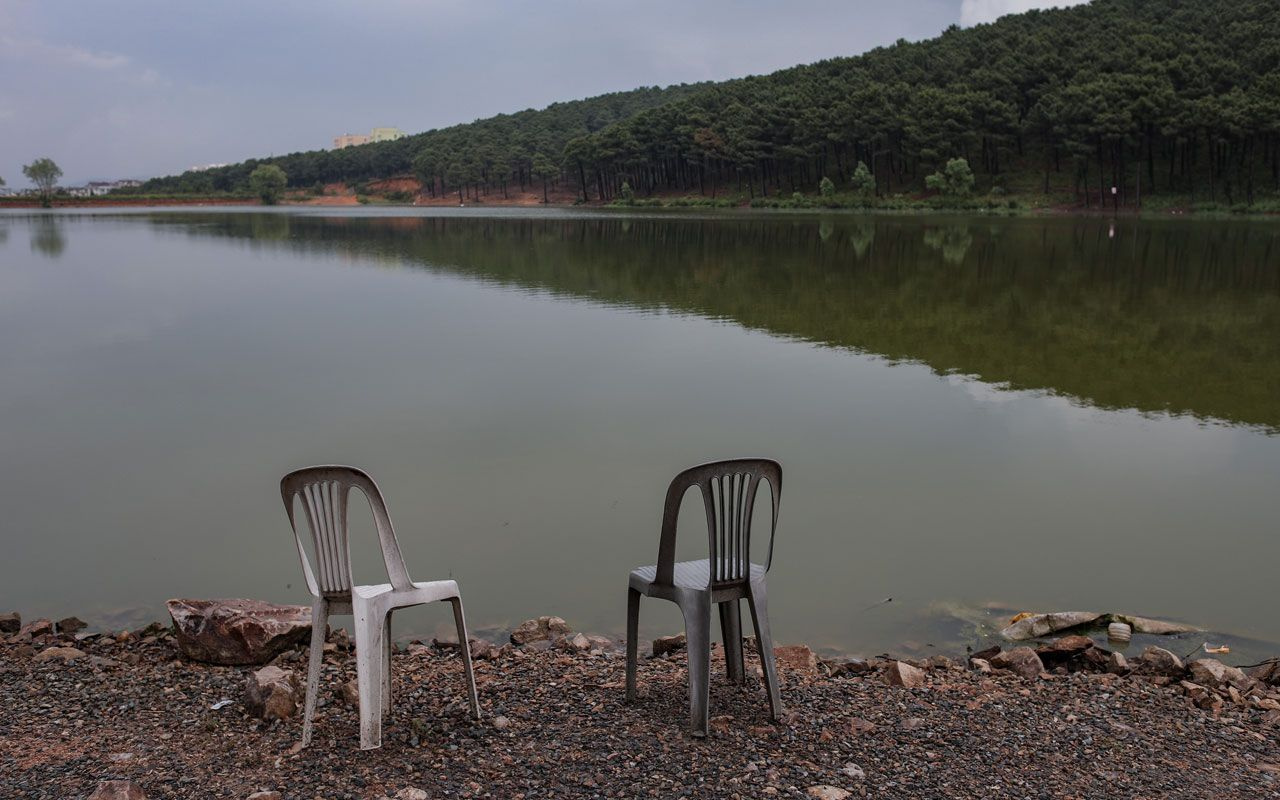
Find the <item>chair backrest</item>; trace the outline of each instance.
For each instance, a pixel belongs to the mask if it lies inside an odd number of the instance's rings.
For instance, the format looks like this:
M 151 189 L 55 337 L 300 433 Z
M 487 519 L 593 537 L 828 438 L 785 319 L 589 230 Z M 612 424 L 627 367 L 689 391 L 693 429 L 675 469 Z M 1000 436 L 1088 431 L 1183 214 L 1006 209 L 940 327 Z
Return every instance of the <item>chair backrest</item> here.
M 673 581 L 677 524 L 681 504 L 687 490 L 695 485 L 700 489 L 706 515 L 711 568 L 709 583 L 713 586 L 744 582 L 750 578 L 750 545 L 755 497 L 762 478 L 769 483 L 772 500 L 772 512 L 765 570 L 771 565 L 774 537 L 779 513 L 782 473 L 780 463 L 767 459 L 733 459 L 695 466 L 680 473 L 671 483 L 666 496 L 655 582 L 670 585 Z
M 381 492 L 369 474 L 353 467 L 337 465 L 323 465 L 303 468 L 292 472 L 282 478 L 280 486 L 282 497 L 295 538 L 308 586 L 313 596 L 334 597 L 349 595 L 353 584 L 348 543 L 348 501 L 351 488 L 359 489 L 366 497 L 373 515 L 388 576 L 396 589 L 407 589 L 412 587 Z M 295 517 L 295 501 L 300 498 L 317 563 L 314 573 L 307 556 Z

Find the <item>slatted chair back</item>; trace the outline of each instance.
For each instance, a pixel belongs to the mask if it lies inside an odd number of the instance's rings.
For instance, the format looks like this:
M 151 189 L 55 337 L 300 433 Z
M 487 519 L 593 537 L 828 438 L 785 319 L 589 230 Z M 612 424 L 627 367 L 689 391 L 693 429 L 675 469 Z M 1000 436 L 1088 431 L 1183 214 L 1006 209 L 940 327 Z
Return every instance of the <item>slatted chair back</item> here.
M 705 510 L 710 558 L 710 586 L 715 587 L 743 583 L 750 579 L 750 547 L 756 496 L 762 478 L 769 484 L 772 501 L 768 548 L 764 566 L 767 571 L 771 563 L 779 511 L 782 477 L 780 463 L 769 459 L 734 459 L 703 464 L 683 471 L 670 484 L 666 497 L 655 583 L 669 585 L 673 583 L 677 522 L 685 492 L 695 486 L 699 487 Z
M 366 497 L 373 515 L 388 576 L 395 589 L 411 589 L 412 585 L 380 490 L 368 474 L 356 468 L 336 465 L 320 465 L 295 470 L 282 478 L 280 486 L 282 498 L 292 527 L 309 590 L 316 597 L 336 598 L 350 595 L 353 584 L 348 537 L 348 508 L 351 489 L 356 488 Z M 296 518 L 295 505 L 301 505 L 316 561 L 314 572 L 308 558 Z

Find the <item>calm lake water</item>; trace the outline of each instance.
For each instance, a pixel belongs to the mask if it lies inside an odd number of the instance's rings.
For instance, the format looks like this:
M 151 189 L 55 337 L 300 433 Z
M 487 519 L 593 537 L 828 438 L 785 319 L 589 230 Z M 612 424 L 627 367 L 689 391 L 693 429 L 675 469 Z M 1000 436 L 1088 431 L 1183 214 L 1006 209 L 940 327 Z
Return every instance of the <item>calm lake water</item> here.
M 770 595 L 776 639 L 865 654 L 956 647 L 1011 611 L 1109 610 L 1182 619 L 1234 638 L 1238 656 L 1280 639 L 1274 596 L 1280 506 L 1280 223 L 1269 222 L 505 211 L 361 209 L 2 215 L 0 226 L 0 609 L 119 625 L 160 617 L 166 597 L 242 596 L 308 601 L 277 488 L 280 475 L 297 466 L 335 461 L 363 466 L 381 483 L 414 577 L 459 579 L 473 627 L 494 630 L 536 614 L 558 614 L 583 631 L 621 632 L 627 570 L 654 559 L 665 486 L 682 467 L 725 456 L 772 455 L 786 474 Z M 356 524 L 358 578 L 381 581 L 371 524 Z M 422 635 L 449 627 L 448 607 L 407 611 L 400 631 Z M 646 635 L 679 629 L 675 607 L 653 601 L 641 612 Z M 684 555 L 706 548 L 692 494 L 681 536 Z

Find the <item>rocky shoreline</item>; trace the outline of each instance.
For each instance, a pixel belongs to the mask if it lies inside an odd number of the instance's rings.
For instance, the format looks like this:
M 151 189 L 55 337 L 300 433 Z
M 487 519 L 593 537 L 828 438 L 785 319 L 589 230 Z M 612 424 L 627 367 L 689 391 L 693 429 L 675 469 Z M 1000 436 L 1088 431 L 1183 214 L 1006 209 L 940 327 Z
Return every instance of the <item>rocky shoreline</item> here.
M 591 797 L 823 798 L 1026 797 L 1280 797 L 1280 661 L 1269 661 L 1246 672 L 1209 657 L 1184 661 L 1168 650 L 1150 646 L 1132 660 L 1079 634 L 952 658 L 936 656 L 921 661 L 820 659 L 805 645 L 777 648 L 786 717 L 771 723 L 751 647 L 745 687 L 727 683 L 718 645 L 712 684 L 711 735 L 704 741 L 688 737 L 685 657 L 681 636 L 655 640 L 641 660 L 639 702 L 624 704 L 621 642 L 573 631 L 561 618 L 541 617 L 522 624 L 502 643 L 472 640 L 483 719 L 468 718 L 457 642 L 412 643 L 394 656 L 394 706 L 380 751 L 359 751 L 350 642 L 341 630 L 329 634 L 313 746 L 296 750 L 305 651 L 295 632 L 277 631 L 287 644 L 253 654 L 270 664 L 216 665 L 193 659 L 172 626 L 158 624 L 114 634 L 87 633 L 79 620 L 21 622 L 17 615 L 0 615 L 0 791 L 4 798 L 251 798 L 255 800 Z

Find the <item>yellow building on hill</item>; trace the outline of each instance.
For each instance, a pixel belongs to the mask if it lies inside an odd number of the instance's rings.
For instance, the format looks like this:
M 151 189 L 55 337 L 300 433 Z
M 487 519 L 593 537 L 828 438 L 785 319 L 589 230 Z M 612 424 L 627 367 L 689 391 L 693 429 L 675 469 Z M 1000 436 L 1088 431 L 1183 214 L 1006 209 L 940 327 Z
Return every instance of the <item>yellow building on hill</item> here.
M 392 141 L 404 138 L 407 134 L 399 128 L 393 127 L 375 127 L 368 135 L 348 133 L 334 138 L 333 143 L 333 149 L 339 149 L 376 142 Z

